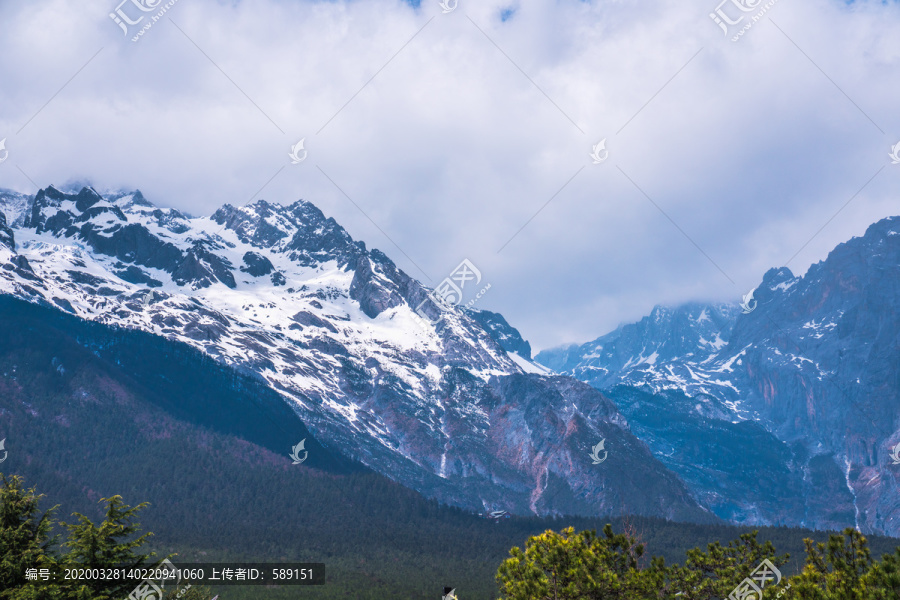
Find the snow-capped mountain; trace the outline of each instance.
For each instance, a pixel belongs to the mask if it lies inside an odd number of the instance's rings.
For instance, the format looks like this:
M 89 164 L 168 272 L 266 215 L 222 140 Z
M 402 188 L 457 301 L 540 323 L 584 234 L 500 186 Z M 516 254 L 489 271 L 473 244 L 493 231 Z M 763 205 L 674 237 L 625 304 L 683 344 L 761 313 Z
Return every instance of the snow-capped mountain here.
M 155 207 L 138 192 L 100 194 L 89 187 L 70 194 L 49 186 L 31 197 L 0 191 L 0 210 L 11 216 L 0 228 L 0 292 L 37 303 L 54 306 L 82 318 L 115 327 L 136 328 L 197 348 L 219 361 L 258 377 L 288 400 L 318 442 L 433 498 L 473 509 L 504 509 L 519 513 L 648 514 L 683 520 L 708 520 L 715 518 L 699 506 L 682 481 L 664 467 L 632 433 L 612 403 L 593 388 L 568 377 L 546 375 L 548 370 L 530 361 L 530 347 L 499 314 L 442 307 L 428 299 L 430 290 L 400 270 L 385 254 L 351 238 L 343 228 L 305 200 L 286 206 L 259 201 L 239 209 L 227 204 L 207 218 L 191 218 L 173 209 Z M 591 463 L 590 449 L 604 438 L 610 455 L 600 468 Z
M 636 323 L 622 325 L 614 331 L 589 343 L 542 351 L 535 360 L 558 372 L 567 373 L 600 389 L 606 389 L 618 384 L 635 384 L 654 383 L 656 389 L 667 389 L 676 385 L 690 389 L 692 393 L 704 393 L 707 387 L 725 384 L 723 380 L 717 380 L 705 368 L 698 370 L 695 365 L 708 365 L 726 345 L 740 309 L 736 305 L 691 303 L 674 308 L 655 306 L 650 315 Z
M 785 268 L 769 270 L 745 307 L 693 304 L 671 309 L 657 307 L 650 316 L 584 345 L 551 350 L 539 354 L 536 361 L 607 391 L 641 438 L 670 467 L 686 479 L 703 503 L 723 517 L 744 522 L 830 527 L 857 526 L 866 531 L 900 535 L 900 467 L 888 456 L 900 437 L 900 216 L 873 223 L 863 236 L 841 244 L 800 278 Z M 745 473 L 732 472 L 735 464 L 745 465 Z

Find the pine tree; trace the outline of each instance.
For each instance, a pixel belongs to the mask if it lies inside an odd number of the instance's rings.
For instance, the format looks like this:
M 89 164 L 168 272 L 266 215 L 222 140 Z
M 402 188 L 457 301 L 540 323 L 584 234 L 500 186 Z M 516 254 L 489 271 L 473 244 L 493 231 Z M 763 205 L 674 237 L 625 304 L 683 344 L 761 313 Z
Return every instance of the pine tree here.
M 525 552 L 516 547 L 510 551 L 511 557 L 498 568 L 497 579 L 502 591 L 509 600 L 573 600 L 585 598 L 599 598 L 611 600 L 635 600 L 655 597 L 654 584 L 661 583 L 663 562 L 653 561 L 649 570 L 639 570 L 638 561 L 643 555 L 644 546 L 626 534 L 614 534 L 611 525 L 606 524 L 601 537 L 593 529 L 576 534 L 571 526 L 558 533 L 549 530 L 538 536 L 532 536 L 527 540 Z
M 800 600 L 875 600 L 884 597 L 895 598 L 898 596 L 884 596 L 885 585 L 891 582 L 892 576 L 896 584 L 896 565 L 891 557 L 872 575 L 871 570 L 875 568 L 867 546 L 867 540 L 861 533 L 852 528 L 846 528 L 842 535 L 830 535 L 827 544 L 817 543 L 810 539 L 804 540 L 807 550 L 807 559 L 802 573 L 792 579 L 792 590 Z M 869 583 L 867 592 L 865 583 Z
M 770 540 L 761 545 L 757 540 L 758 531 L 739 535 L 739 539 L 722 546 L 719 542 L 708 544 L 706 553 L 697 548 L 688 551 L 688 557 L 684 565 L 677 565 L 670 568 L 668 575 L 667 593 L 678 594 L 681 600 L 716 600 L 727 597 L 737 585 L 754 572 L 764 559 L 769 559 L 777 568 L 789 560 L 789 554 L 779 557 L 775 555 L 775 549 Z
M 56 561 L 50 551 L 56 540 L 51 535 L 52 519 L 58 505 L 48 509 L 43 515 L 39 515 L 38 504 L 44 495 L 35 495 L 35 488 L 25 489 L 23 479 L 18 476 L 7 477 L 2 474 L 2 485 L 0 485 L 0 598 L 4 599 L 19 598 L 13 595 L 17 589 L 27 585 L 26 568 L 51 568 Z
M 885 554 L 880 562 L 874 564 L 870 570 L 861 578 L 861 587 L 867 600 L 895 600 L 900 597 L 900 547 L 892 554 Z
M 103 568 L 122 567 L 127 569 L 149 567 L 156 563 L 151 560 L 155 553 L 142 554 L 136 551 L 153 533 L 146 533 L 134 538 L 141 526 L 133 520 L 137 513 L 150 504 L 145 502 L 133 507 L 124 503 L 121 496 L 116 495 L 109 498 L 104 498 L 99 501 L 106 504 L 105 518 L 98 528 L 83 514 L 73 513 L 79 519 L 76 524 L 61 523 L 68 531 L 68 538 L 63 546 L 69 549 L 63 560 L 66 564 L 83 568 Z M 73 592 L 78 597 L 83 596 L 92 600 L 118 599 L 127 596 L 134 587 L 134 583 L 108 580 L 92 580 L 76 587 Z

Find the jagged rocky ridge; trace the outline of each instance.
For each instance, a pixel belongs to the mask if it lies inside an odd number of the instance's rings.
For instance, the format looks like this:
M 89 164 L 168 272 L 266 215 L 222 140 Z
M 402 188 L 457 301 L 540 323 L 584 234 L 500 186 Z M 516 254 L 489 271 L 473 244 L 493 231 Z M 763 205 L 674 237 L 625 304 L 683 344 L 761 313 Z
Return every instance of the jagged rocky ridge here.
M 504 509 L 519 513 L 646 514 L 684 520 L 709 520 L 714 518 L 696 502 L 682 481 L 665 468 L 633 434 L 612 403 L 593 388 L 568 377 L 554 376 L 530 361 L 530 347 L 500 315 L 423 306 L 432 324 L 414 313 L 430 291 L 396 266 L 385 254 L 352 239 L 343 228 L 307 201 L 286 206 L 260 201 L 241 208 L 225 205 L 208 218 L 190 218 L 174 209 L 156 207 L 139 192 L 100 194 L 88 187 L 69 194 L 50 186 L 31 197 L 0 191 L 0 208 L 13 224 L 0 227 L 0 291 L 107 325 L 139 329 L 198 348 L 217 360 L 259 378 L 287 399 L 318 442 L 433 498 L 472 509 Z M 592 464 L 588 451 L 603 438 L 610 455 L 600 466 Z
M 686 480 L 702 502 L 724 519 L 755 524 L 781 524 L 823 528 L 857 526 L 864 531 L 900 535 L 900 465 L 895 465 L 889 451 L 900 442 L 900 216 L 873 223 L 863 236 L 841 244 L 800 278 L 785 268 L 769 270 L 756 290 L 747 314 L 737 305 L 690 304 L 675 308 L 656 307 L 650 316 L 586 344 L 542 352 L 535 360 L 561 373 L 570 374 L 604 391 L 615 401 L 635 431 L 667 465 Z

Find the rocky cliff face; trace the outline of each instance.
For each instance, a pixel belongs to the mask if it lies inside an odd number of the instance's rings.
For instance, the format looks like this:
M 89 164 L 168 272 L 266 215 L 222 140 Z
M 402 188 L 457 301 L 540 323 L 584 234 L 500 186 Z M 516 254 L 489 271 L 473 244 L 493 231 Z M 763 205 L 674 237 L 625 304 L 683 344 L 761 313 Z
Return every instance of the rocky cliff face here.
M 7 223 L 6 216 L 0 213 L 0 245 L 5 246 L 9 251 L 15 252 L 16 247 L 14 233 Z
M 531 349 L 529 342 L 525 340 L 517 329 L 511 326 L 501 314 L 485 310 L 474 310 L 469 313 L 471 317 L 490 333 L 506 352 L 515 353 L 527 360 L 532 360 Z
M 735 307 L 689 305 L 675 309 L 656 309 L 651 316 L 590 343 L 540 354 L 536 360 L 606 390 L 620 384 L 639 389 L 650 397 L 631 391 L 610 392 L 638 434 L 659 453 L 721 517 L 733 513 L 750 523 L 776 523 L 817 527 L 859 526 L 863 531 L 900 535 L 900 507 L 898 481 L 900 467 L 888 455 L 900 438 L 900 220 L 895 216 L 872 225 L 863 236 L 840 245 L 800 278 L 783 268 L 770 270 L 755 291 L 749 314 Z M 732 478 L 719 458 L 723 452 L 742 457 L 748 452 L 766 460 L 749 459 L 768 489 L 721 489 Z M 740 439 L 735 426 L 742 425 L 749 434 L 754 423 L 761 429 L 755 442 Z M 678 416 L 669 423 L 657 422 L 650 405 Z
M 305 200 L 286 206 L 260 201 L 241 208 L 225 205 L 209 218 L 190 218 L 176 210 L 156 207 L 138 192 L 100 194 L 89 187 L 68 193 L 51 187 L 29 198 L 0 191 L 0 209 L 24 215 L 18 227 L 8 228 L 16 243 L 0 246 L 0 292 L 66 311 L 80 318 L 122 328 L 140 329 L 197 348 L 216 360 L 259 379 L 286 399 L 322 446 L 356 460 L 428 496 L 476 510 L 489 508 L 542 514 L 572 512 L 594 515 L 627 512 L 687 520 L 711 520 L 678 477 L 666 469 L 633 434 L 613 404 L 596 390 L 571 378 L 541 375 L 547 371 L 531 362 L 527 342 L 498 315 L 474 314 L 425 302 L 426 321 L 415 312 L 431 291 L 399 269 L 386 255 L 352 239 L 343 228 Z M 604 439 L 609 459 L 594 465 L 589 452 Z

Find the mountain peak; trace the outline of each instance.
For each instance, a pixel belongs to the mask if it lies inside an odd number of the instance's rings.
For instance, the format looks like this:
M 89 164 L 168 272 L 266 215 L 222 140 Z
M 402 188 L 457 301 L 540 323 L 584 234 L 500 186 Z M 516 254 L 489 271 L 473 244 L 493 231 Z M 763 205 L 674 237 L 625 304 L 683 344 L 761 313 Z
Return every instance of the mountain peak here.
M 37 197 L 45 197 L 55 199 L 62 199 L 67 195 L 52 184 L 46 188 L 40 189 L 37 194 Z
M 106 196 L 109 201 L 125 209 L 137 206 L 147 208 L 157 208 L 155 204 L 147 200 L 140 190 L 121 190 L 113 194 Z
M 781 285 L 788 283 L 796 278 L 789 268 L 785 267 L 781 267 L 777 268 L 770 268 L 764 275 L 761 283 L 760 288 L 771 290 L 776 288 Z
M 509 324 L 501 314 L 485 310 L 470 310 L 469 315 L 490 333 L 492 338 L 508 353 L 514 352 L 528 360 L 532 360 L 530 343 L 523 338 L 518 330 Z
M 900 235 L 900 216 L 891 216 L 880 220 L 868 227 L 864 236 L 865 238 L 877 236 L 884 237 L 894 235 Z
M 104 201 L 104 198 L 91 187 L 84 187 L 75 197 L 77 207 L 79 211 L 84 212 L 99 202 Z

